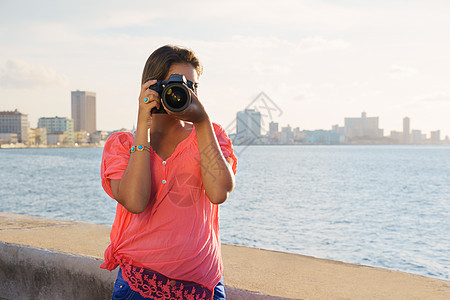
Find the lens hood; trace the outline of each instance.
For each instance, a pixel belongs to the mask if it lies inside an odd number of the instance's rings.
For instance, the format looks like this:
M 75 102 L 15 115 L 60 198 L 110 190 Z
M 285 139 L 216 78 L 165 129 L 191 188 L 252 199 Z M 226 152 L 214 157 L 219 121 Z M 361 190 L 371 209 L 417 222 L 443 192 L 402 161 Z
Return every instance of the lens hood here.
M 182 83 L 174 82 L 176 83 L 171 83 L 167 85 L 164 89 L 162 93 L 162 101 L 165 108 L 173 112 L 179 112 L 185 110 L 191 103 L 191 95 L 189 89 Z

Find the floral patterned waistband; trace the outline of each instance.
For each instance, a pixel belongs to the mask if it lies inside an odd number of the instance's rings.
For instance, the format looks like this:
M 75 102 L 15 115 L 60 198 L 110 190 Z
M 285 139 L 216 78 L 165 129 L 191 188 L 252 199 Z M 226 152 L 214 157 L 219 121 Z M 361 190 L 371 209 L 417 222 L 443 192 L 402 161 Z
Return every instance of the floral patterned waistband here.
M 125 263 L 120 266 L 123 278 L 128 282 L 132 290 L 140 293 L 143 297 L 147 297 L 155 299 L 180 300 L 211 300 L 213 296 L 213 292 L 203 285 L 190 281 L 172 279 L 155 271 L 135 266 Z

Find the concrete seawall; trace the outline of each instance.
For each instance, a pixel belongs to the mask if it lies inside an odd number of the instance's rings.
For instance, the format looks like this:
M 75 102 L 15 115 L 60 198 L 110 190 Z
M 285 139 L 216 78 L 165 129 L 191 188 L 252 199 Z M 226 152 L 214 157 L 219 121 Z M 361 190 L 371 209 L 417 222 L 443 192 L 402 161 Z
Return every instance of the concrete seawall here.
M 117 271 L 111 272 L 99 268 L 103 257 L 103 252 L 109 242 L 109 226 L 78 222 L 47 219 L 7 213 L 0 213 L 0 298 L 15 299 L 110 299 L 113 284 Z M 406 273 L 321 259 L 299 255 L 228 245 L 223 245 L 222 249 L 225 268 L 225 281 L 228 299 L 392 299 L 450 299 L 450 282 Z
M 111 291 L 111 283 L 114 282 L 117 272 L 104 272 L 99 268 L 101 261 L 94 258 L 50 251 L 10 244 L 0 243 L 0 281 L 1 296 L 10 299 L 105 299 L 105 295 L 109 295 Z

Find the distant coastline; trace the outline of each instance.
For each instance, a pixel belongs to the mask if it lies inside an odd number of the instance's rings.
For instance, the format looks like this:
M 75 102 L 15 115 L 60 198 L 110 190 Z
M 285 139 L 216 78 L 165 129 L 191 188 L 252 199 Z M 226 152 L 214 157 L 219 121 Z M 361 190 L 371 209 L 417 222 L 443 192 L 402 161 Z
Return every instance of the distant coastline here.
M 234 147 L 262 146 L 306 146 L 304 147 L 313 146 L 399 146 L 418 147 L 416 146 L 425 147 L 432 147 L 436 146 L 441 147 L 450 147 L 450 144 L 376 144 L 378 143 L 368 144 L 370 143 L 365 144 L 361 143 L 362 144 L 248 144 L 233 144 Z M 70 145 L 31 145 L 33 146 L 16 144 L 12 145 L 8 144 L 0 144 L 0 149 L 37 149 L 60 148 L 103 148 L 105 145 L 97 144 Z
M 412 147 L 421 146 L 426 146 L 424 147 L 432 146 L 430 147 L 438 146 L 449 147 L 450 145 L 450 144 L 387 144 L 389 143 L 383 144 L 376 144 L 378 143 L 368 144 L 370 143 L 365 144 L 361 143 L 362 144 L 251 144 L 247 145 L 243 144 L 233 144 L 233 147 L 240 146 L 238 147 L 259 146 L 414 146 Z
M 103 148 L 103 145 L 95 144 L 72 145 L 28 145 L 12 144 L 14 145 L 6 144 L 0 144 L 0 149 L 38 149 L 40 148 L 44 149 L 51 148 Z

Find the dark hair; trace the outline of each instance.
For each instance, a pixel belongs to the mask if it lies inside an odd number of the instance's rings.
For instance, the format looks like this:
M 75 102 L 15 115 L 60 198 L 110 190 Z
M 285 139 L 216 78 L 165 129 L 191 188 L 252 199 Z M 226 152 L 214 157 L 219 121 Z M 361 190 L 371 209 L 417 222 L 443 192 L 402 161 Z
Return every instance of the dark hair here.
M 142 84 L 148 81 L 153 79 L 160 80 L 164 80 L 167 76 L 170 68 L 173 64 L 180 63 L 188 63 L 192 65 L 195 69 L 199 77 L 202 74 L 203 68 L 200 62 L 193 51 L 190 49 L 170 45 L 166 45 L 159 48 L 152 53 L 148 59 L 145 65 L 142 76 Z

